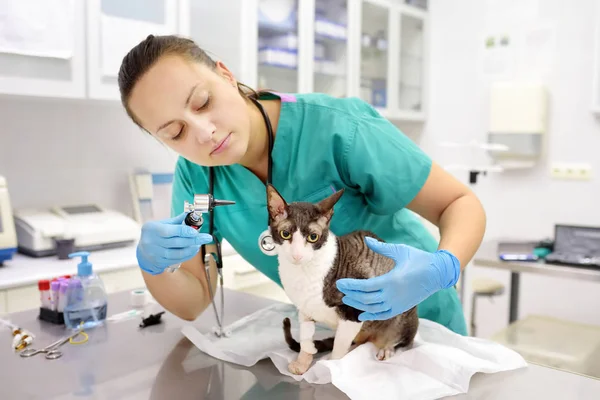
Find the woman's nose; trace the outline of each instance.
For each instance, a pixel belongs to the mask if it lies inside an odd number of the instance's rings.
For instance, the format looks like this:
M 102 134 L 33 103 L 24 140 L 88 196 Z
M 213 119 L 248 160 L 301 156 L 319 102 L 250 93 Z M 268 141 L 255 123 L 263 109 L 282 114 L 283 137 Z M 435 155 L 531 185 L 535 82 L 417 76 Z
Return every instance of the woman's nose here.
M 193 131 L 196 138 L 199 143 L 203 144 L 209 142 L 212 138 L 213 134 L 215 133 L 216 129 L 215 125 L 205 118 L 194 121 L 193 126 Z

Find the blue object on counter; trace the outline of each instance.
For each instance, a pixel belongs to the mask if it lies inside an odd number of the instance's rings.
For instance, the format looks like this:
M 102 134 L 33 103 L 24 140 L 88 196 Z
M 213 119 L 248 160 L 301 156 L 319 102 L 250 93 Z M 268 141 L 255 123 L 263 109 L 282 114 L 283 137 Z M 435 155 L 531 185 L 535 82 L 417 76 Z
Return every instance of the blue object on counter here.
M 67 298 L 67 304 L 64 310 L 64 318 L 66 327 L 72 329 L 78 329 L 82 324 L 84 328 L 91 328 L 101 324 L 106 320 L 108 297 L 103 283 L 99 276 L 93 273 L 92 265 L 88 260 L 89 252 L 84 251 L 69 254 L 69 258 L 78 257 L 82 257 L 81 261 L 77 266 L 77 275 L 71 279 L 69 286 Z
M 11 260 L 13 256 L 16 252 L 18 248 L 4 248 L 0 249 L 0 266 L 6 261 Z

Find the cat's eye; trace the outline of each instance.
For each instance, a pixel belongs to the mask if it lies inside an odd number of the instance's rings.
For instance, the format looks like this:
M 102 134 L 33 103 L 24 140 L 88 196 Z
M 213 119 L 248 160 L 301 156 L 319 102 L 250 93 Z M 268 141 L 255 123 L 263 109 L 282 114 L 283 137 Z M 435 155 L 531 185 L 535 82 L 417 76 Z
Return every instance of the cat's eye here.
M 319 239 L 319 235 L 315 233 L 311 233 L 308 237 L 307 240 L 312 243 L 314 243 Z
M 291 238 L 291 234 L 290 232 L 286 230 L 282 230 L 281 232 L 280 230 L 280 235 L 283 239 L 287 240 Z

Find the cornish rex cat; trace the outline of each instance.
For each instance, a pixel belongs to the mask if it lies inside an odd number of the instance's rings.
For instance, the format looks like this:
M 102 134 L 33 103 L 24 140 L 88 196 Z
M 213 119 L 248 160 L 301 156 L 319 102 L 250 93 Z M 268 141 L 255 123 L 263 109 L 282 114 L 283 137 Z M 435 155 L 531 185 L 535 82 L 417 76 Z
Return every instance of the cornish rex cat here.
M 361 311 L 342 303 L 343 294 L 336 288 L 336 280 L 343 278 L 365 279 L 388 273 L 394 266 L 394 261 L 371 250 L 364 241 L 366 235 L 381 240 L 375 234 L 365 231 L 356 231 L 340 237 L 335 236 L 329 228 L 334 206 L 343 194 L 343 189 L 316 204 L 304 202 L 287 203 L 272 185 L 267 185 L 267 194 L 270 231 L 277 249 L 280 278 L 285 292 L 298 309 L 300 328 L 300 344 L 291 337 L 289 319 L 284 319 L 284 331 L 287 343 L 292 350 L 299 352 L 297 359 L 289 364 L 288 369 L 295 374 L 302 374 L 307 371 L 313 360 L 313 355 L 318 352 L 332 350 L 330 359 L 340 359 L 349 352 L 352 346 L 371 342 L 379 349 L 376 356 L 380 361 L 390 358 L 398 347 L 406 347 L 412 344 L 418 328 L 418 319 L 416 307 L 390 319 L 384 320 L 360 322 L 358 318 Z M 314 340 L 315 322 L 322 323 L 336 331 L 333 344 L 331 338 L 321 341 Z

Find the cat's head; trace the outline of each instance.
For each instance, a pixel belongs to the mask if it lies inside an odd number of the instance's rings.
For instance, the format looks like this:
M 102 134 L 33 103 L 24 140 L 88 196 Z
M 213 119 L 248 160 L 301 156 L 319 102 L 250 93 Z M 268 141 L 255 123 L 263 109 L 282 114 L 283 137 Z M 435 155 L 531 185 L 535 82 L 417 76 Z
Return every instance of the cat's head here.
M 269 216 L 269 228 L 279 257 L 283 257 L 293 264 L 301 265 L 310 261 L 314 255 L 326 242 L 328 238 L 330 222 L 334 212 L 333 208 L 344 192 L 343 188 L 318 203 L 296 202 L 288 204 L 275 188 L 270 183 L 267 187 L 267 201 Z

